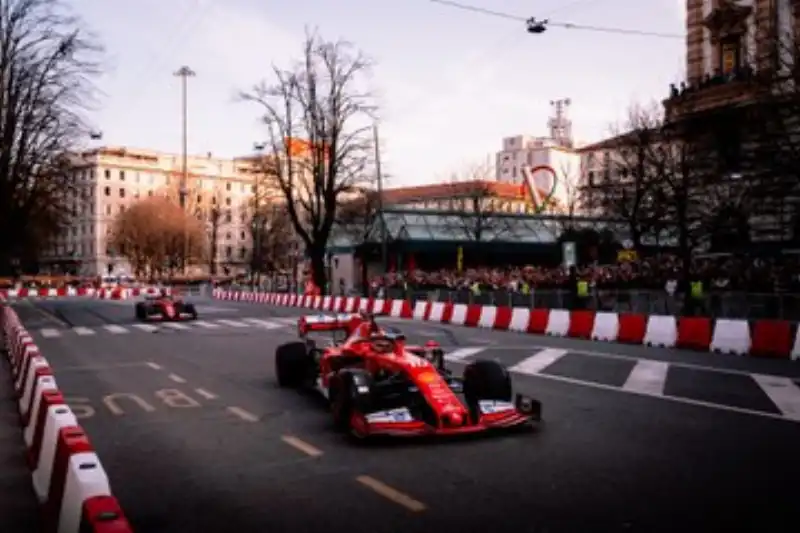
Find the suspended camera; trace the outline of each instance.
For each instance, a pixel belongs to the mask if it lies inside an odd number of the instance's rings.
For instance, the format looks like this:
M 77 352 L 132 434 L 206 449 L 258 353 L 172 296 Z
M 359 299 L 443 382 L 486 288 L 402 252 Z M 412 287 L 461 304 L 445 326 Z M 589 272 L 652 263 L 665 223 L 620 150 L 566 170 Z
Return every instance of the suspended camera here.
M 534 16 L 526 21 L 527 29 L 528 32 L 534 34 L 539 34 L 543 33 L 547 30 L 546 26 L 549 20 L 538 21 Z

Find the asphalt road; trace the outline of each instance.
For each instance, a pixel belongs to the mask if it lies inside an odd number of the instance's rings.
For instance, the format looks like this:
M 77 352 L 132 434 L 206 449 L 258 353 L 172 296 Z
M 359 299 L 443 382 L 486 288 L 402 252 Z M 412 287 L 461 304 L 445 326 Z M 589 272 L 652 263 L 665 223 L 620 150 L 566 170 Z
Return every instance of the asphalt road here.
M 461 532 L 666 532 L 723 529 L 764 533 L 797 531 L 800 520 L 800 420 L 791 420 L 791 402 L 800 380 L 800 364 L 616 345 L 408 322 L 402 326 L 411 341 L 435 337 L 452 356 L 466 358 L 496 358 L 514 368 L 516 389 L 543 400 L 546 424 L 537 432 L 491 439 L 356 447 L 331 430 L 327 414 L 315 398 L 276 389 L 272 369 L 275 346 L 294 338 L 293 319 L 303 311 L 236 302 L 198 301 L 201 322 L 178 330 L 159 326 L 149 332 L 134 326 L 132 303 L 54 300 L 18 305 L 21 316 L 56 369 L 56 378 L 90 434 L 123 505 L 138 532 L 228 531 L 243 528 L 293 531 L 420 532 L 452 527 Z M 652 375 L 664 377 L 655 391 Z

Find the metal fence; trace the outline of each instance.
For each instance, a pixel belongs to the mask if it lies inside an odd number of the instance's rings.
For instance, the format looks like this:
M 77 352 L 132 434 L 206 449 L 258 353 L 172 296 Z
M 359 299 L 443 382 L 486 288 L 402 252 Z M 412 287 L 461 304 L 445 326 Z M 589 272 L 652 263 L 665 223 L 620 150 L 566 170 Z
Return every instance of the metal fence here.
M 426 291 L 391 288 L 386 291 L 387 298 L 407 298 L 413 301 L 432 301 L 531 308 L 572 309 L 578 308 L 617 312 L 631 312 L 648 314 L 693 315 L 712 316 L 718 318 L 777 318 L 800 321 L 800 294 L 751 293 L 743 292 L 711 292 L 699 301 L 688 302 L 683 294 L 670 295 L 666 291 L 644 290 L 594 290 L 588 298 L 582 299 L 575 298 L 569 290 L 537 290 L 529 294 L 502 290 L 482 293 L 477 295 L 468 290 L 436 290 Z

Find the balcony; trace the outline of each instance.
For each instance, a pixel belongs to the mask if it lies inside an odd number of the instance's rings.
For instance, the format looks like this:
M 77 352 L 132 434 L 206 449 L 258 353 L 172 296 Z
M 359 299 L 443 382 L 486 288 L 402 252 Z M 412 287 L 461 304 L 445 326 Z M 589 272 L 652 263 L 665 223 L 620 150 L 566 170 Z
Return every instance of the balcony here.
M 757 97 L 759 89 L 758 81 L 750 68 L 744 68 L 735 70 L 727 74 L 706 75 L 703 79 L 692 83 L 670 84 L 670 96 L 662 102 L 667 120 L 676 120 L 686 116 L 705 112 L 721 108 L 736 107 L 752 102 Z

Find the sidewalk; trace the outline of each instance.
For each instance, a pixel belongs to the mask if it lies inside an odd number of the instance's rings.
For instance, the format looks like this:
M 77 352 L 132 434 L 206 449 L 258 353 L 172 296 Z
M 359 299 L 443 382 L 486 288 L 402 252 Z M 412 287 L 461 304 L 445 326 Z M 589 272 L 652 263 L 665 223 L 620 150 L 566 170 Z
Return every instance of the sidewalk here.
M 4 356 L 0 356 L 4 360 L 0 361 L 0 533 L 34 533 L 41 530 L 39 507 L 31 485 L 30 471 L 26 465 L 22 431 L 19 424 L 19 416 L 13 396 L 9 365 Z

